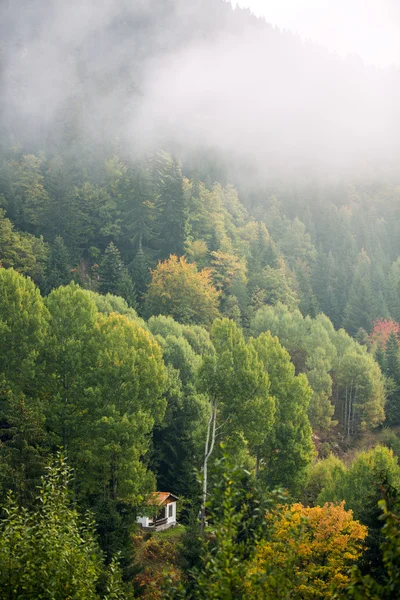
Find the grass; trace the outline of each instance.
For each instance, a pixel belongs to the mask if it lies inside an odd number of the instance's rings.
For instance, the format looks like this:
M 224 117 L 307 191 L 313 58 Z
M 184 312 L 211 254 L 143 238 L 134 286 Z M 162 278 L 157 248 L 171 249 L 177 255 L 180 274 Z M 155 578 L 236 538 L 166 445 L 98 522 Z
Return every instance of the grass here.
M 175 539 L 179 538 L 183 535 L 185 531 L 185 526 L 183 525 L 179 524 L 174 527 L 167 529 L 163 531 L 156 532 L 155 531 L 153 535 L 158 537 L 170 539 Z

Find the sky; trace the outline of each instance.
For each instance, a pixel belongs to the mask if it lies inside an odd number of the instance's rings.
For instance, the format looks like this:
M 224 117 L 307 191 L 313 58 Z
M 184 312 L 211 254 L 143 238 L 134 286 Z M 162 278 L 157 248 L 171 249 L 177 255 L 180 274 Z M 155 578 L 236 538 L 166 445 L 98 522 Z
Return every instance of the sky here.
M 2 120 L 14 146 L 24 140 L 50 149 L 65 135 L 64 121 L 73 117 L 74 131 L 94 147 L 103 143 L 103 139 L 118 139 L 133 157 L 163 146 L 189 157 L 210 148 L 231 164 L 255 165 L 265 177 L 280 170 L 344 171 L 400 161 L 400 70 L 366 68 L 360 59 L 345 60 L 326 51 L 325 46 L 342 53 L 357 52 L 367 63 L 388 64 L 400 56 L 400 34 L 395 38 L 400 12 L 400 0 L 380 0 L 381 12 L 376 12 L 377 0 L 346 0 L 319 0 L 240 0 L 280 29 L 291 29 L 322 44 L 304 44 L 300 38 L 266 27 L 244 14 L 234 14 L 222 0 L 100 0 L 23 0 L 29 10 L 21 11 L 16 0 L 0 0 L 0 53 L 2 57 L 0 106 L 4 105 Z
M 383 67 L 394 65 L 400 66 L 400 0 L 237 0 L 231 0 L 233 4 L 249 9 L 258 16 L 264 16 L 267 22 L 282 29 L 287 29 L 297 32 L 304 38 L 309 38 L 344 56 L 354 53 L 359 55 L 365 63 Z

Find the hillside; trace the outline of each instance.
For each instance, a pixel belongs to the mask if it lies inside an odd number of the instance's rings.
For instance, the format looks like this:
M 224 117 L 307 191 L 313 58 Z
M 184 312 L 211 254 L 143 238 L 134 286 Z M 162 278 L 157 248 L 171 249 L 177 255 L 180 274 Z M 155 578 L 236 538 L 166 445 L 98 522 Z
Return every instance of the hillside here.
M 103 600 L 156 599 L 392 598 L 398 582 L 398 526 L 400 482 L 400 288 L 399 71 L 370 68 L 355 56 L 344 59 L 221 0 L 34 2 L 8 2 L 0 6 L 0 553 L 1 599 Z M 154 502 L 154 490 L 178 496 L 178 528 L 161 532 L 141 530 L 137 519 L 144 516 L 165 522 L 166 510 Z

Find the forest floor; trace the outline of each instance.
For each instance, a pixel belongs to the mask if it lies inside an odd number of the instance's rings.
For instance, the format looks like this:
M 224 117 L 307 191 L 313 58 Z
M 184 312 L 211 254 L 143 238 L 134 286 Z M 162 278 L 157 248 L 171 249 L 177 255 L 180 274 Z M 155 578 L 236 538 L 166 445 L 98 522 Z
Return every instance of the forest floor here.
M 322 435 L 317 432 L 313 434 L 313 440 L 319 458 L 325 458 L 331 453 L 342 459 L 346 464 L 350 464 L 358 452 L 366 451 L 380 444 L 388 445 L 393 450 L 395 454 L 400 455 L 400 425 L 388 427 L 384 425 L 373 430 L 364 431 L 360 435 L 349 441 L 343 436 L 337 432 L 336 428 L 333 428 L 329 434 Z

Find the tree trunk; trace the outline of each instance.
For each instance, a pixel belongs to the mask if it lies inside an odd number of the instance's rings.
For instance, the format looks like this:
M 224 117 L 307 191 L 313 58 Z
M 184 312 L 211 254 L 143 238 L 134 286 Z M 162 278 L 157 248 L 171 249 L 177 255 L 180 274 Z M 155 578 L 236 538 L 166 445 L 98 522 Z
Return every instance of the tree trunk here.
M 255 478 L 258 479 L 259 473 L 260 455 L 260 446 L 257 447 L 256 461 Z
M 206 517 L 207 488 L 208 482 L 208 461 L 213 451 L 215 442 L 216 432 L 216 424 L 217 406 L 215 401 L 211 400 L 210 403 L 210 416 L 208 424 L 203 466 L 203 487 L 202 494 L 201 517 L 201 535 L 203 535 L 205 527 Z

